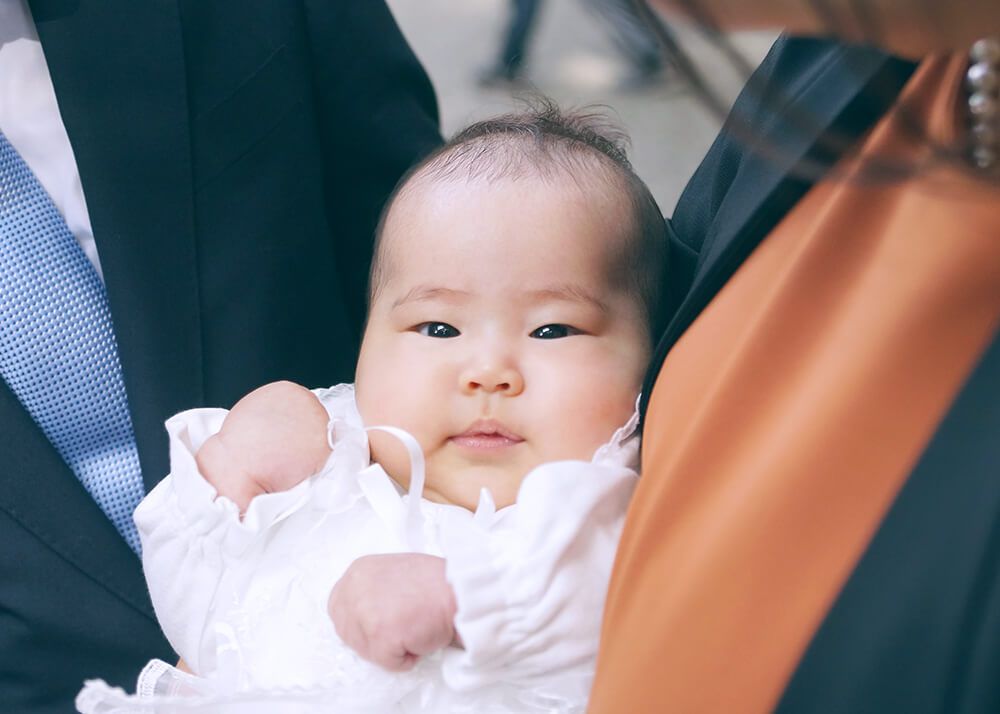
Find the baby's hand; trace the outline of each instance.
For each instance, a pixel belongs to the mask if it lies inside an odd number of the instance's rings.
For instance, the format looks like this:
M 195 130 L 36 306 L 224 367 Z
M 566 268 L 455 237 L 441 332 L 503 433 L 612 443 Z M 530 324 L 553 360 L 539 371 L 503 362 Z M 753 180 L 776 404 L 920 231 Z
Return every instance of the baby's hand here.
M 458 644 L 454 624 L 456 605 L 454 594 L 445 577 L 445 561 L 441 558 L 420 554 L 408 553 L 364 556 L 354 561 L 332 590 L 328 603 L 328 611 L 339 637 L 362 657 L 390 671 L 403 671 L 412 668 L 420 657 L 437 651 L 453 643 Z
M 219 495 L 232 499 L 243 514 L 254 496 L 264 493 L 288 490 L 321 469 L 330 452 L 327 437 L 328 415 L 321 403 L 309 390 L 290 382 L 275 382 L 253 391 L 238 402 L 227 416 L 220 431 L 205 442 L 196 454 L 199 470 L 216 489 Z

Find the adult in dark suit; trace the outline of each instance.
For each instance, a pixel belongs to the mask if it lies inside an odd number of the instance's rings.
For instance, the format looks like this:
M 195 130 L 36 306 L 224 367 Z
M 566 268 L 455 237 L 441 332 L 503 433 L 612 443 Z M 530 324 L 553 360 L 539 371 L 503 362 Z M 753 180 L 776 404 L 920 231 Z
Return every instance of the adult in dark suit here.
M 354 2 L 263 0 L 136 2 L 121 0 L 30 0 L 30 6 L 81 178 L 106 285 L 145 487 L 153 487 L 169 467 L 162 421 L 179 410 L 198 405 L 226 405 L 260 384 L 282 378 L 317 385 L 351 380 L 362 322 L 372 231 L 382 202 L 408 165 L 439 142 L 434 92 L 381 0 Z M 66 712 L 84 677 L 98 676 L 128 688 L 149 657 L 174 657 L 155 621 L 137 557 L 74 476 L 11 390 L 0 381 L 0 710 L 7 712 Z
M 1000 35 L 1000 8 L 994 3 L 966 3 L 960 8 L 901 2 L 868 4 L 882 19 L 880 40 L 919 64 L 863 46 L 806 38 L 780 40 L 733 108 L 732 116 L 681 197 L 670 223 L 676 313 L 657 350 L 645 388 L 642 479 L 626 524 L 609 596 L 591 712 L 725 711 L 730 713 L 907 712 L 984 714 L 1000 710 L 1000 479 L 1000 391 L 1000 249 L 1000 186 L 997 166 L 987 167 L 989 132 L 968 132 L 985 115 L 1000 129 L 1000 115 L 973 112 L 976 91 L 996 97 L 996 82 L 965 82 L 970 64 L 995 80 L 1000 69 L 1000 42 L 973 42 L 980 35 Z M 704 1 L 697 4 L 726 19 L 779 19 L 792 8 L 806 13 L 803 32 L 817 29 L 808 3 Z M 858 3 L 812 3 L 849 14 Z M 944 13 L 927 23 L 922 11 Z

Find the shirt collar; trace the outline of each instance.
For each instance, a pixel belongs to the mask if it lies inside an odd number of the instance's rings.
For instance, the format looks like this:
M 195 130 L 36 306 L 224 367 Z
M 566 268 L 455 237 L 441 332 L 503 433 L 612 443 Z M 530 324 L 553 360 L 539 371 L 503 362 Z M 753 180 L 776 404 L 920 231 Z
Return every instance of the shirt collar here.
M 21 39 L 37 42 L 39 41 L 35 26 L 25 0 L 0 0 L 0 48 Z

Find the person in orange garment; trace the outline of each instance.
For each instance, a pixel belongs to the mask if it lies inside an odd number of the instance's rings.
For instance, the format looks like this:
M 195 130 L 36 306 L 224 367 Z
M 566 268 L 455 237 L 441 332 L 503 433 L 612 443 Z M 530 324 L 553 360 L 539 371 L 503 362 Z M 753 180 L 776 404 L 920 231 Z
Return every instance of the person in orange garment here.
M 888 712 L 965 714 L 1000 712 L 1000 144 L 1000 3 L 993 1 L 839 0 L 690 0 L 657 3 L 664 12 L 682 5 L 729 28 L 782 24 L 798 36 L 781 39 L 755 74 L 668 222 L 676 278 L 688 287 L 657 349 L 645 390 L 642 478 L 629 511 L 607 603 L 590 714 L 719 712 L 723 714 Z

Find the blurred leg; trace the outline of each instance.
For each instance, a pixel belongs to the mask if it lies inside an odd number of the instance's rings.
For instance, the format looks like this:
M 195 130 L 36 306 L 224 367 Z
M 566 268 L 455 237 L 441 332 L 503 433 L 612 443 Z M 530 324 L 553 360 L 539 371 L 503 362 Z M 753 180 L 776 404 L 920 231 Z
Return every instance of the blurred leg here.
M 632 0 L 585 0 L 585 4 L 602 19 L 611 32 L 611 36 L 616 45 L 633 67 L 637 75 L 647 75 L 656 73 L 664 66 L 664 60 L 660 41 L 647 24 L 647 20 L 639 15 Z M 665 38 L 673 39 L 672 31 L 661 23 Z
M 536 19 L 541 0 L 513 0 L 513 15 L 507 33 L 498 69 L 511 78 L 519 74 L 524 64 L 526 48 Z

